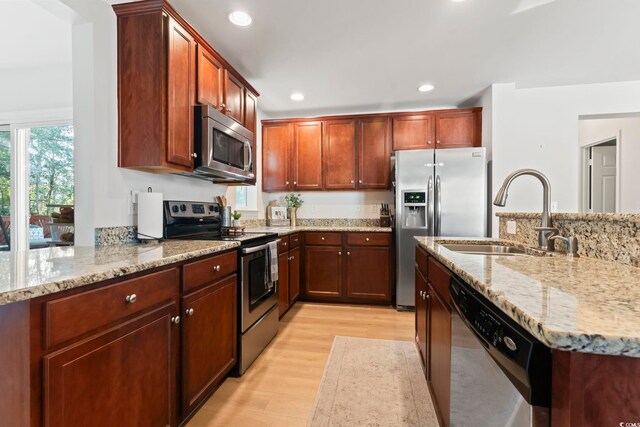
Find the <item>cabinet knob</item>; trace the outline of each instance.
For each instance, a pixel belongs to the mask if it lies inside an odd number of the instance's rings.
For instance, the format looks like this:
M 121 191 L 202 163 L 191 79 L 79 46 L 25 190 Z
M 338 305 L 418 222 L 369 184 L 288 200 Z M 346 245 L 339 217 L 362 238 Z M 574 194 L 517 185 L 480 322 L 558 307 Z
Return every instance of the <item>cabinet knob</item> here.
M 287 243 L 285 242 L 283 242 L 283 246 L 287 246 Z
M 351 180 L 352 185 L 354 182 L 354 180 Z
M 213 269 L 215 272 L 219 272 L 221 270 L 221 266 L 219 265 L 215 265 L 213 268 Z
M 188 309 L 187 309 L 185 313 L 186 313 L 186 315 L 191 317 L 192 316 L 194 315 L 194 309 L 192 308 Z
M 441 143 L 440 140 L 436 140 L 438 141 L 435 143 L 440 144 Z
M 290 259 L 290 260 L 294 260 L 295 258 L 295 256 L 291 256 Z
M 133 303 L 137 301 L 137 295 L 135 294 L 130 294 L 132 295 L 128 295 L 125 297 L 125 301 L 128 303 Z
M 423 293 L 423 292 L 421 289 L 419 292 L 419 296 L 422 297 Z
M 220 109 L 224 111 L 226 107 L 227 106 L 223 103 L 220 104 Z
M 348 250 L 347 253 L 348 256 L 351 255 L 351 254 Z
M 289 185 L 289 181 L 286 181 L 286 185 Z
M 227 113 L 230 113 L 231 111 L 230 107 L 229 109 L 228 107 L 226 110 Z
M 365 238 L 365 241 L 368 241 L 366 242 L 370 241 L 370 238 L 366 237 L 368 238 Z
M 174 316 L 176 317 L 171 317 L 171 323 L 175 324 L 179 324 L 181 320 L 180 317 L 181 316 Z
M 325 239 L 325 237 L 321 237 L 321 240 L 324 241 Z
M 423 299 L 428 300 L 429 300 L 430 296 L 430 294 L 429 294 L 425 291 L 423 294 Z
M 339 250 L 338 255 L 341 256 L 342 254 L 341 250 L 340 252 Z
M 432 143 L 431 139 L 430 141 L 429 139 L 428 144 L 431 145 Z
M 293 184 L 296 185 L 297 185 L 297 181 L 294 181 Z

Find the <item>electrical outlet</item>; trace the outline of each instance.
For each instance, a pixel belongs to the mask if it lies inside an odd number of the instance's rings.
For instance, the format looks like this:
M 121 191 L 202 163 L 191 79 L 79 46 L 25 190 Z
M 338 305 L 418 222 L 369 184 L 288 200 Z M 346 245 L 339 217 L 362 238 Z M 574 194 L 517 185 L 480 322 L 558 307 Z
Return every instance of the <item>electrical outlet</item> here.
M 517 231 L 516 221 L 507 221 L 506 224 L 506 230 L 507 234 L 510 234 L 515 235 Z
M 551 203 L 550 210 L 553 212 L 557 212 L 558 210 L 558 202 L 556 201 L 552 201 Z

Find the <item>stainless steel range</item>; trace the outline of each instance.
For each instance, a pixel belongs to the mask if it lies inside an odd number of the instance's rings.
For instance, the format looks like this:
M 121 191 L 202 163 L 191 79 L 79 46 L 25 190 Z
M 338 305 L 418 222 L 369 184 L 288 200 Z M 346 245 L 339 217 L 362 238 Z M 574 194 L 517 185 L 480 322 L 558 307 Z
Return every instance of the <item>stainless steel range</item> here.
M 277 281 L 272 280 L 269 245 L 278 239 L 277 233 L 245 233 L 238 235 L 223 235 L 221 224 L 221 209 L 220 204 L 208 202 L 164 201 L 164 238 L 186 240 L 219 240 L 240 242 L 238 261 L 238 332 L 238 365 L 236 370 L 239 375 L 243 374 L 278 332 L 278 296 Z

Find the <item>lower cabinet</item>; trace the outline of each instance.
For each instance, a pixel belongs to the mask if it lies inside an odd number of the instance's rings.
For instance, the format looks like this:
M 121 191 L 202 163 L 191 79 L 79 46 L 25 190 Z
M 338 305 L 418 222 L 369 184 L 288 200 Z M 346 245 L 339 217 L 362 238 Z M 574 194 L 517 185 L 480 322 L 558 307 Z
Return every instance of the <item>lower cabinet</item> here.
M 279 304 L 279 315 L 281 318 L 288 309 L 290 305 L 289 298 L 289 257 L 290 259 L 289 250 L 278 254 L 278 282 Z
M 236 363 L 237 357 L 237 276 L 233 275 L 223 280 L 209 285 L 182 298 L 182 311 L 184 315 L 182 325 L 182 413 L 187 414 L 196 408 L 223 379 Z
M 391 270 L 390 233 L 374 233 L 352 232 L 343 233 L 333 232 L 326 233 L 316 232 L 307 232 L 305 236 L 304 263 L 304 297 L 309 300 L 329 300 L 343 302 L 391 303 Z
M 278 265 L 279 273 L 278 287 L 279 297 L 279 317 L 282 317 L 287 310 L 292 306 L 299 297 L 300 291 L 300 252 L 299 243 L 300 235 L 297 233 L 290 236 L 283 236 L 279 245 Z
M 52 427 L 115 426 L 173 426 L 177 417 L 176 404 L 176 388 L 179 334 L 179 327 L 175 321 L 178 311 L 178 303 L 172 302 L 157 309 L 87 338 L 44 357 L 43 384 L 44 425 Z
M 427 291 L 428 287 L 427 282 L 418 268 L 415 268 L 415 287 L 416 291 L 415 300 L 415 337 L 416 343 L 427 379 L 429 379 L 428 374 L 429 374 L 428 369 L 429 363 L 427 351 L 428 333 L 428 312 Z
M 290 250 L 289 263 L 289 302 L 291 306 L 299 298 L 300 294 L 300 247 L 295 247 Z

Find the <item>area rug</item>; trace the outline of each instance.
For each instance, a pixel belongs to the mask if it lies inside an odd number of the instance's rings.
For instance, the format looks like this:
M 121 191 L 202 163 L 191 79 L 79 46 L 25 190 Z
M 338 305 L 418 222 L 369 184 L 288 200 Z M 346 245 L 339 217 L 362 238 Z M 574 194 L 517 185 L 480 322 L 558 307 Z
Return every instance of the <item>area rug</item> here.
M 308 422 L 308 427 L 403 426 L 437 427 L 438 425 L 416 347 L 413 342 L 370 339 L 337 336 L 334 340 L 332 348 L 316 398 L 315 404 Z

